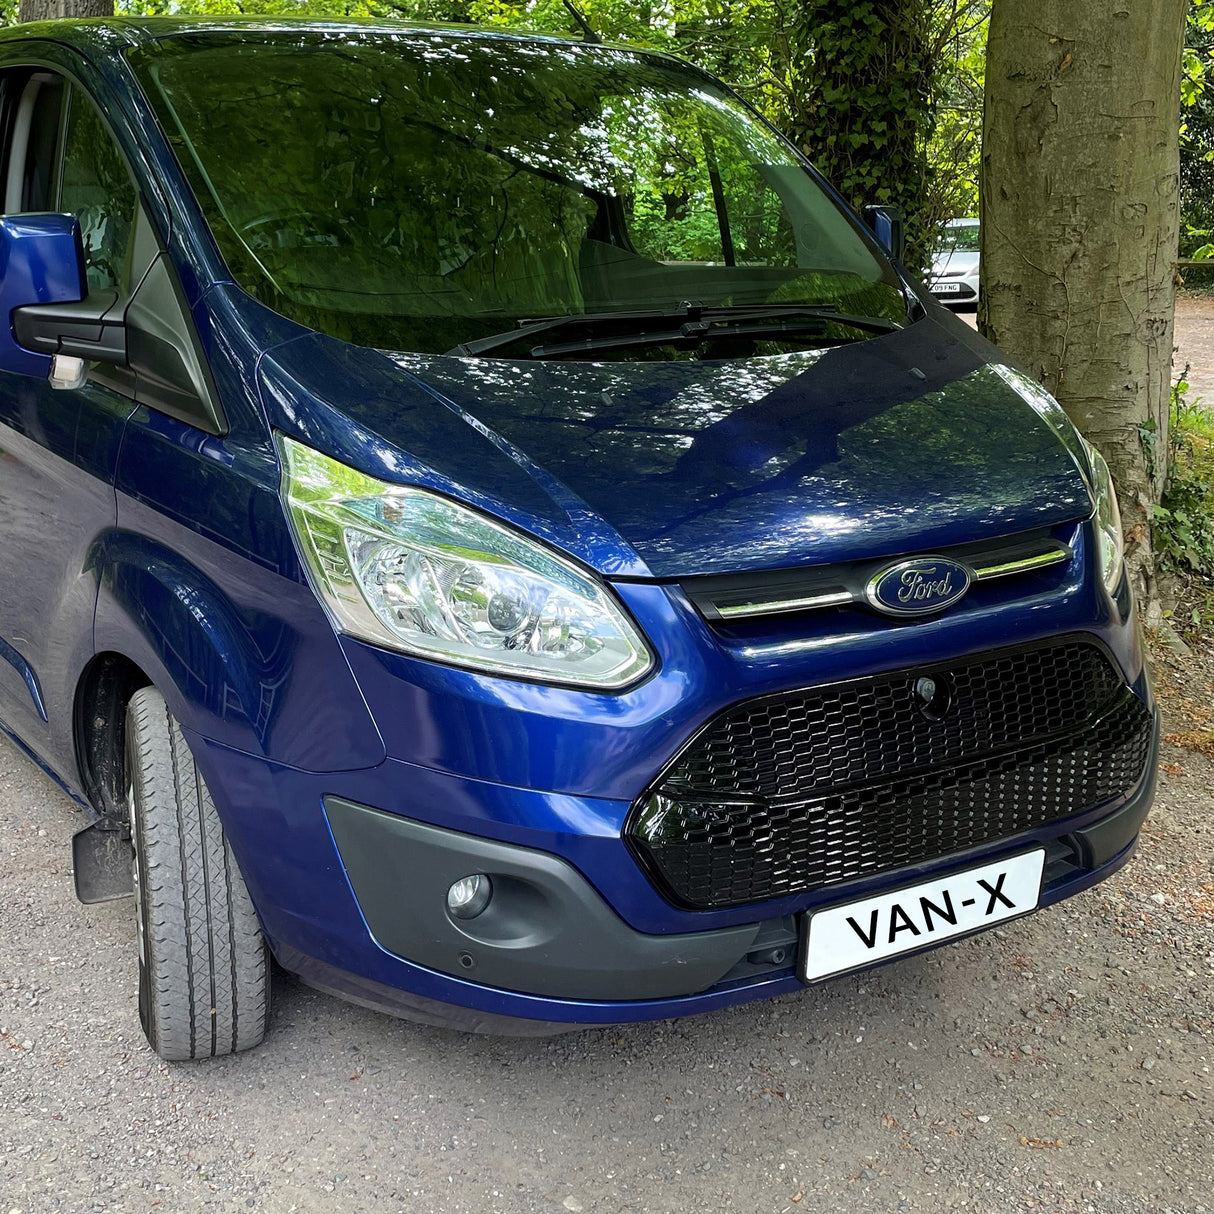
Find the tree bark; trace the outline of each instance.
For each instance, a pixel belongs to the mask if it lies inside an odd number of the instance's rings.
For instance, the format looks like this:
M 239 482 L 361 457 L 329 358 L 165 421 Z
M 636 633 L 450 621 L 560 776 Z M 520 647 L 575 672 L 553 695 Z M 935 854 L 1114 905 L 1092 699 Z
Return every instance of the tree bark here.
M 1106 455 L 1119 489 L 1131 571 L 1142 602 L 1155 603 L 1149 526 L 1165 480 L 1179 217 L 1178 141 L 1182 50 L 1187 0 L 995 0 L 988 44 L 981 184 L 983 280 L 979 327 L 1057 397 L 1075 424 Z
M 39 21 L 62 18 L 77 18 L 111 16 L 114 12 L 113 0 L 20 0 L 19 9 L 19 22 Z

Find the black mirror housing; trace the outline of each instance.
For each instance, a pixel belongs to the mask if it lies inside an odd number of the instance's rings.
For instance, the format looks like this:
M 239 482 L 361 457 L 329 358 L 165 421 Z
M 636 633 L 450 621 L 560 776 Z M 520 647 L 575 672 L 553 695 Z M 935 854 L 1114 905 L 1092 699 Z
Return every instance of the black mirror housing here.
M 116 291 L 91 293 L 78 302 L 35 305 L 17 308 L 12 312 L 12 328 L 19 344 L 26 349 L 52 356 L 60 354 L 88 361 L 100 361 L 122 365 L 127 361 L 126 339 L 122 304 Z
M 899 262 L 904 261 L 906 250 L 906 236 L 904 215 L 899 208 L 879 205 L 871 205 L 864 208 L 863 215 L 865 222 L 889 255 Z
M 78 219 L 70 214 L 45 213 L 0 217 L 0 264 L 4 267 L 0 285 L 0 370 L 40 377 L 50 376 L 52 361 L 58 354 L 83 360 L 125 364 L 127 358 L 123 317 L 124 305 L 115 291 L 88 293 L 82 237 Z

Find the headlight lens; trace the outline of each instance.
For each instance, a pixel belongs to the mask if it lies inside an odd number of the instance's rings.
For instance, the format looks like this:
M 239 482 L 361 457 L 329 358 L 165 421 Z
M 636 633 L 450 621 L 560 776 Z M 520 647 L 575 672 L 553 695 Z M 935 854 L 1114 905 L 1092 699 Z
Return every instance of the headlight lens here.
M 1105 586 L 1112 593 L 1120 581 L 1124 556 L 1124 540 L 1119 506 L 1109 468 L 1103 456 L 1085 438 L 1084 443 L 1092 472 L 1092 488 L 1096 509 L 1095 517 L 1102 575 Z
M 643 640 L 606 587 L 548 548 L 459 504 L 425 490 L 383 483 L 284 436 L 280 439 L 288 514 L 316 591 L 342 631 L 378 645 L 472 669 L 611 690 L 633 682 L 652 667 L 653 659 Z

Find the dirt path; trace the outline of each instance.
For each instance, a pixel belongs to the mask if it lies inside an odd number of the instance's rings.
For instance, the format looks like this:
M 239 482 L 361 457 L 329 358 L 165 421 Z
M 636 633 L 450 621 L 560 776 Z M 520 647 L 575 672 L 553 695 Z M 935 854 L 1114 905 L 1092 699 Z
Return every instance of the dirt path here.
M 1188 379 L 1192 395 L 1204 398 L 1206 407 L 1214 410 L 1214 296 L 1183 297 L 1177 301 L 1174 339 L 1176 350 L 1174 361 L 1174 377 L 1179 378 L 1188 366 Z

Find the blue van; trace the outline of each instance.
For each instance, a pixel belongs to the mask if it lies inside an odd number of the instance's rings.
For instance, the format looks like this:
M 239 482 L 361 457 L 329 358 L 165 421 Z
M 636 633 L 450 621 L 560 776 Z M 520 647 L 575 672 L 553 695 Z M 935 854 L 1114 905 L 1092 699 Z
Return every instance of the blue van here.
M 899 264 L 895 215 L 873 212 L 884 245 L 787 143 L 726 87 L 683 62 L 641 50 L 521 34 L 401 25 L 152 19 L 30 25 L 0 34 L 0 620 L 0 715 L 6 731 L 90 816 L 73 843 L 76 890 L 84 902 L 134 894 L 141 1020 L 152 1047 L 170 1060 L 225 1054 L 260 1042 L 269 1017 L 271 958 L 309 983 L 374 1008 L 463 1029 L 523 1033 L 697 1013 L 790 991 L 997 925 L 1090 887 L 1127 863 L 1153 794 L 1158 732 L 1107 466 L 1043 390 L 943 308 Z

